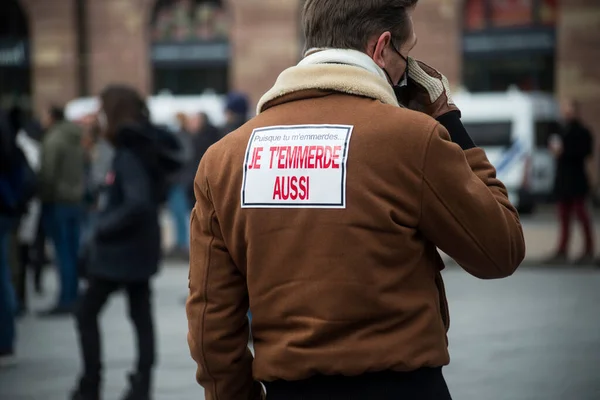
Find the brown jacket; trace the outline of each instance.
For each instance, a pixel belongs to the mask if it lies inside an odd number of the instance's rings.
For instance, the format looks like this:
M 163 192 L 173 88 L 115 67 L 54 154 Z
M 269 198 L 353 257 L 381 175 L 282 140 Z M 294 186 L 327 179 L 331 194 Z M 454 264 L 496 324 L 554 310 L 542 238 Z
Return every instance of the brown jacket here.
M 511 276 L 524 257 L 525 249 L 519 217 L 483 151 L 477 148 L 465 151 L 450 141 L 448 132 L 431 117 L 398 107 L 386 81 L 354 66 L 322 65 L 287 69 L 261 102 L 259 115 L 209 149 L 199 167 L 195 183 L 196 202 L 191 223 L 190 296 L 187 305 L 190 350 L 198 365 L 197 381 L 205 388 L 207 400 L 236 400 L 260 397 L 260 387 L 255 381 L 298 380 L 317 374 L 338 374 L 351 375 L 384 370 L 408 371 L 427 366 L 441 366 L 449 363 L 446 334 L 450 323 L 441 272 L 444 266 L 436 247 L 450 255 L 469 273 L 484 280 Z M 345 206 L 336 208 L 241 207 L 244 167 L 252 165 L 252 156 L 246 154 L 254 129 L 304 124 L 353 126 L 347 150 Z M 246 311 L 251 307 L 255 360 L 247 348 L 248 326 Z M 310 195 L 315 196 L 328 187 L 316 187 L 312 183 Z M 344 152 L 338 152 L 337 165 L 342 165 Z M 268 165 L 268 152 L 264 149 L 262 163 Z

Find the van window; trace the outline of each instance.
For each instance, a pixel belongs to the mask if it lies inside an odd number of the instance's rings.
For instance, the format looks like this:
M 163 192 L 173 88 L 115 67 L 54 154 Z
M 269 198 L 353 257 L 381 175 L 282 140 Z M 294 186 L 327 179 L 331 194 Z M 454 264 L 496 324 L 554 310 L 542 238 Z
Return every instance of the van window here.
M 536 147 L 541 148 L 546 148 L 548 145 L 550 137 L 555 134 L 559 133 L 561 128 L 559 122 L 555 121 L 536 121 L 535 126 L 535 143 Z
M 512 131 L 512 122 L 485 122 L 483 123 L 463 123 L 467 132 L 468 132 L 476 145 L 483 147 L 499 146 L 504 147 L 509 147 L 512 143 L 511 135 Z

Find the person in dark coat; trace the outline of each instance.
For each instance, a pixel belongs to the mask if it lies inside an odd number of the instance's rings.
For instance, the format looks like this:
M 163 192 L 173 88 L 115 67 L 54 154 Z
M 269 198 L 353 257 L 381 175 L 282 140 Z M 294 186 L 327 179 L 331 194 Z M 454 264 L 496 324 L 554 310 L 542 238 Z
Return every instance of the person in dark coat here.
M 0 368 L 15 364 L 15 318 L 20 306 L 13 279 L 13 273 L 18 271 L 19 265 L 18 248 L 15 234 L 22 216 L 27 212 L 29 202 L 34 196 L 36 187 L 35 174 L 31 168 L 23 151 L 17 144 L 17 127 L 11 117 L 0 109 Z
M 7 196 L 3 194 L 2 185 L 12 173 L 16 160 L 17 147 L 15 141 L 15 135 L 10 126 L 8 116 L 0 108 L 0 368 L 11 365 L 15 362 L 15 320 L 17 308 L 17 300 L 11 276 L 11 268 L 9 258 L 9 238 L 17 222 L 17 215 L 13 206 L 8 204 Z
M 30 247 L 28 257 L 29 264 L 33 271 L 34 283 L 34 289 L 37 294 L 41 294 L 44 292 L 43 277 L 44 267 L 52 263 L 46 251 L 46 241 L 47 237 L 42 220 L 42 215 L 39 215 L 37 223 L 37 230 L 34 242 Z M 43 136 L 43 129 L 40 123 L 35 119 L 26 123 L 23 129 L 29 137 L 39 143 L 41 143 Z
M 198 167 L 202 158 L 210 146 L 220 140 L 221 136 L 218 128 L 213 125 L 208 115 L 203 112 L 201 112 L 188 118 L 188 126 L 192 139 L 193 156 L 191 161 L 186 167 L 183 172 L 187 185 L 187 194 L 190 204 L 195 204 L 194 185 L 194 181 Z
M 161 231 L 159 223 L 159 208 L 166 195 L 166 177 L 160 162 L 161 147 L 156 140 L 156 128 L 150 124 L 148 111 L 142 98 L 131 88 L 120 86 L 108 86 L 101 95 L 102 108 L 100 116 L 102 135 L 113 144 L 115 152 L 111 168 L 106 175 L 104 185 L 100 192 L 98 203 L 98 216 L 93 235 L 91 257 L 87 272 L 89 284 L 77 312 L 77 322 L 84 369 L 79 385 L 71 398 L 75 400 L 96 400 L 100 398 L 102 364 L 100 356 L 100 344 L 98 316 L 110 295 L 122 288 L 127 294 L 129 302 L 129 315 L 136 331 L 138 360 L 136 370 L 130 377 L 130 387 L 123 400 L 145 400 L 150 398 L 151 386 L 151 375 L 155 361 L 155 336 L 151 305 L 152 293 L 150 279 L 157 273 L 161 256 Z
M 187 195 L 188 187 L 193 181 L 193 177 L 191 181 L 186 171 L 193 160 L 193 154 L 192 137 L 190 131 L 186 128 L 188 118 L 183 114 L 178 114 L 177 116 L 180 122 L 180 128 L 173 132 L 183 146 L 184 152 L 185 164 L 184 168 L 171 178 L 169 185 L 168 202 L 167 204 L 173 221 L 173 225 L 175 232 L 175 242 L 173 247 L 167 256 L 177 259 L 187 261 L 189 258 L 189 222 L 192 206 Z
M 563 106 L 564 124 L 559 135 L 550 142 L 550 149 L 556 157 L 556 173 L 554 191 L 558 205 L 558 214 L 560 222 L 560 237 L 557 252 L 548 262 L 553 263 L 558 263 L 562 264 L 568 261 L 568 250 L 572 215 L 575 214 L 582 226 L 585 240 L 585 247 L 583 255 L 576 260 L 576 264 L 589 264 L 593 262 L 594 254 L 594 241 L 591 220 L 586 204 L 590 193 L 590 187 L 588 175 L 586 169 L 586 163 L 593 152 L 593 137 L 591 133 L 581 121 L 578 104 L 574 101 L 570 101 Z
M 225 103 L 225 110 L 226 122 L 222 129 L 222 137 L 238 129 L 248 121 L 249 103 L 247 96 L 245 94 L 237 92 L 232 92 L 227 95 Z

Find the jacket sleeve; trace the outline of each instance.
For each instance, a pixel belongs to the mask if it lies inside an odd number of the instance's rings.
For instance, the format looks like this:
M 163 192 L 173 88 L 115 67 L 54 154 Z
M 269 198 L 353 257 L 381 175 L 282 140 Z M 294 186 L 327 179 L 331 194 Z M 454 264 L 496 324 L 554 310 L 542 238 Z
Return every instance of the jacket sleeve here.
M 489 162 L 483 150 L 479 148 L 462 149 L 456 144 L 451 142 L 448 131 L 437 123 L 430 137 L 423 165 L 422 206 L 419 228 L 425 237 L 450 256 L 468 272 L 478 278 L 487 279 L 503 278 L 512 275 L 525 256 L 525 245 L 518 213 L 509 201 L 505 187 L 496 177 L 496 171 Z
M 253 357 L 248 347 L 249 326 L 246 314 L 249 306 L 246 280 L 234 263 L 225 244 L 218 219 L 215 213 L 205 173 L 206 160 L 203 160 L 197 174 L 195 185 L 196 202 L 191 219 L 191 246 L 189 280 L 189 295 L 186 307 L 188 322 L 188 342 L 192 357 L 197 363 L 197 381 L 204 387 L 206 400 L 247 400 L 262 399 L 262 386 L 253 379 L 252 370 Z
M 62 155 L 61 143 L 52 136 L 56 132 L 47 132 L 48 137 L 44 138 L 42 144 L 40 169 L 38 177 L 40 181 L 38 181 L 40 196 L 45 200 L 53 200 L 55 195 L 57 185 L 58 173 Z
M 136 156 L 125 151 L 118 160 L 115 160 L 115 174 L 116 174 L 123 193 L 123 201 L 113 210 L 108 212 L 97 221 L 95 234 L 97 238 L 109 237 L 126 230 L 142 220 L 154 206 L 154 197 L 152 192 L 150 179 L 141 162 Z

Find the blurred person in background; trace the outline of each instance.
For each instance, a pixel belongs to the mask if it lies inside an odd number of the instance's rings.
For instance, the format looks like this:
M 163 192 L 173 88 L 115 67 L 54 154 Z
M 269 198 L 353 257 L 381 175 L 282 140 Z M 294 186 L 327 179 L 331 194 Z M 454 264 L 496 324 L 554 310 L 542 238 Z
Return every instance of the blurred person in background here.
M 240 127 L 248 121 L 249 104 L 247 96 L 244 93 L 232 92 L 227 95 L 225 102 L 225 113 L 226 121 L 224 127 L 223 125 L 221 136 L 224 136 Z
M 29 266 L 33 271 L 34 290 L 38 294 L 44 293 L 43 276 L 43 271 L 45 267 L 51 263 L 46 246 L 46 234 L 42 220 L 41 204 L 37 195 L 31 207 L 37 208 L 39 204 L 40 210 L 37 214 L 37 220 L 29 219 L 27 225 L 23 226 L 22 231 L 23 235 L 35 234 L 33 241 L 29 247 L 28 260 Z M 40 123 L 35 119 L 26 122 L 23 130 L 26 134 L 19 134 L 16 141 L 20 144 L 21 148 L 29 147 L 29 151 L 24 150 L 34 170 L 39 174 L 39 170 L 41 166 L 41 143 L 43 136 L 43 129 Z M 36 232 L 28 231 L 34 229 L 37 228 Z M 35 215 L 35 210 L 29 216 Z
M 169 256 L 177 259 L 188 260 L 189 256 L 189 221 L 191 209 L 187 194 L 189 190 L 189 186 L 193 184 L 193 177 L 190 177 L 188 171 L 194 161 L 191 127 L 189 125 L 189 117 L 182 113 L 178 113 L 177 118 L 179 122 L 179 128 L 175 133 L 184 150 L 183 156 L 185 160 L 185 165 L 180 172 L 173 177 L 170 183 L 168 202 L 168 207 L 174 223 L 175 231 L 175 244 Z
M 41 272 L 42 264 L 34 256 L 36 242 L 39 232 L 39 227 L 41 216 L 41 205 L 38 199 L 34 199 L 28 203 L 25 212 L 20 220 L 18 229 L 15 234 L 13 250 L 17 253 L 13 259 L 18 268 L 15 281 L 19 310 L 19 315 L 23 315 L 27 309 L 27 284 L 28 270 L 33 269 L 34 275 L 34 285 L 38 294 L 41 290 Z M 32 174 L 39 173 L 40 165 L 40 143 L 32 137 L 27 128 L 32 125 L 25 125 L 25 117 L 22 110 L 18 107 L 13 107 L 9 113 L 11 128 L 17 134 L 15 143 L 25 157 L 29 170 Z
M 208 115 L 203 112 L 189 116 L 187 123 L 188 129 L 192 136 L 192 140 L 193 156 L 192 160 L 185 168 L 184 174 L 186 175 L 187 195 L 189 204 L 194 204 L 195 202 L 193 183 L 200 161 L 210 146 L 217 142 L 220 138 L 220 133 L 218 128 L 213 125 Z M 188 226 L 189 224 L 189 214 L 188 216 Z
M 149 112 L 143 99 L 135 90 L 126 86 L 114 85 L 106 88 L 100 95 L 101 109 L 98 116 L 101 134 L 114 148 L 113 161 L 105 176 L 98 203 L 98 217 L 94 227 L 91 257 L 87 271 L 88 286 L 76 313 L 83 369 L 78 385 L 71 398 L 75 400 L 96 400 L 100 398 L 102 375 L 101 348 L 98 316 L 111 294 L 123 289 L 127 294 L 129 306 L 129 316 L 134 326 L 137 342 L 137 363 L 135 371 L 130 375 L 130 385 L 123 398 L 127 400 L 145 400 L 150 398 L 151 392 L 152 372 L 155 362 L 155 335 L 151 301 L 152 293 L 150 279 L 157 273 L 161 257 L 161 229 L 159 223 L 159 209 L 167 197 L 169 176 L 178 171 L 183 164 L 180 143 L 171 135 L 151 125 Z
M 38 294 L 42 294 L 44 290 L 43 281 L 43 268 L 52 263 L 47 252 L 46 243 L 46 235 L 42 220 L 42 215 L 41 210 L 39 211 L 37 221 L 28 217 L 25 225 L 19 228 L 19 235 L 29 235 L 34 233 L 28 230 L 37 228 L 33 242 L 29 247 L 28 258 L 28 265 L 33 271 L 34 290 Z M 41 158 L 41 142 L 43 138 L 44 132 L 42 125 L 37 119 L 33 118 L 28 120 L 22 121 L 21 128 L 17 136 L 17 143 L 28 159 L 30 165 L 35 171 L 39 173 Z M 33 203 L 40 204 L 38 195 L 29 207 L 37 208 Z M 35 215 L 35 212 L 27 212 L 30 216 Z
M 44 111 L 42 123 L 46 131 L 42 142 L 41 161 L 41 166 L 39 175 L 40 197 L 42 204 L 43 223 L 54 245 L 60 281 L 60 292 L 55 306 L 48 310 L 41 312 L 40 316 L 61 316 L 70 314 L 73 310 L 78 297 L 78 278 L 77 267 L 80 236 L 81 208 L 84 194 L 85 174 L 85 156 L 82 144 L 82 129 L 78 125 L 65 120 L 63 110 L 55 106 L 51 106 Z
M 99 190 L 104 184 L 106 175 L 111 168 L 115 154 L 114 148 L 111 142 L 101 134 L 101 126 L 107 123 L 99 118 L 97 114 L 87 116 L 85 124 L 88 131 L 89 139 L 88 155 L 90 164 L 88 188 L 92 193 L 97 194 Z
M 593 153 L 593 136 L 586 126 L 582 123 L 578 102 L 571 100 L 562 104 L 563 124 L 561 131 L 555 136 L 551 138 L 549 146 L 556 159 L 556 171 L 554 191 L 558 205 L 558 214 L 560 225 L 560 234 L 557 252 L 546 262 L 552 264 L 564 264 L 569 262 L 568 252 L 571 233 L 571 222 L 573 213 L 581 224 L 584 237 L 584 252 L 574 263 L 581 265 L 592 264 L 594 260 L 594 239 L 593 226 L 587 205 L 590 195 L 590 184 L 586 164 Z
M 14 208 L 13 191 L 9 185 L 10 177 L 13 173 L 16 162 L 14 162 L 16 145 L 13 133 L 10 128 L 10 124 L 6 113 L 0 109 L 0 367 L 4 367 L 14 363 L 15 327 L 15 320 L 17 308 L 17 301 L 12 279 L 11 268 L 9 264 L 9 237 L 17 223 L 16 214 Z
M 13 286 L 9 256 L 10 250 L 9 245 L 10 237 L 18 225 L 20 217 L 26 212 L 28 203 L 35 193 L 35 173 L 31 169 L 24 154 L 16 143 L 16 133 L 12 127 L 7 114 L 0 110 L 0 367 L 14 364 L 15 326 L 15 319 L 18 309 L 18 300 Z
M 85 188 L 83 206 L 78 264 L 78 270 L 79 276 L 85 278 L 87 267 L 90 260 L 93 231 L 96 215 L 99 188 L 102 186 L 103 182 L 98 171 L 98 148 L 103 145 L 99 141 L 99 130 L 95 113 L 83 117 L 79 122 L 82 127 L 84 132 L 82 142 L 85 153 Z M 112 158 L 108 157 L 101 169 L 104 171 L 102 176 L 105 177 L 111 165 Z
M 182 172 L 185 176 L 184 180 L 187 182 L 187 190 L 186 194 L 189 204 L 195 204 L 194 185 L 194 180 L 201 160 L 208 148 L 221 139 L 221 134 L 218 128 L 213 125 L 207 113 L 201 112 L 187 117 L 185 123 L 186 128 L 192 136 L 193 160 L 187 164 Z M 189 229 L 189 214 L 186 221 Z M 183 299 L 184 304 L 187 300 L 187 294 Z
M 302 20 L 308 52 L 300 64 L 284 71 L 258 104 L 256 117 L 209 149 L 200 164 L 195 184 L 197 201 L 191 219 L 190 295 L 186 308 L 189 326 L 188 339 L 191 353 L 198 365 L 197 378 L 209 400 L 263 399 L 262 383 L 268 400 L 372 400 L 402 399 L 443 400 L 451 398 L 442 369 L 450 361 L 448 350 L 449 311 L 441 271 L 445 266 L 436 248 L 443 250 L 475 278 L 498 279 L 513 275 L 526 254 L 520 219 L 484 150 L 475 145 L 460 120 L 461 113 L 452 100 L 448 80 L 440 72 L 408 56 L 417 40 L 412 18 L 418 0 L 306 0 Z M 250 303 L 253 315 L 254 356 L 248 347 L 249 324 L 245 314 Z M 400 108 L 399 93 L 406 84 L 408 100 Z

